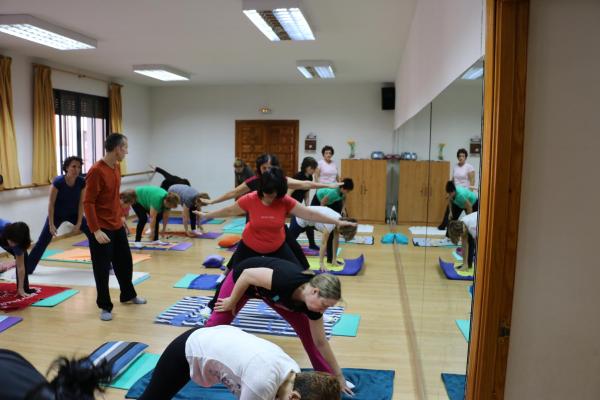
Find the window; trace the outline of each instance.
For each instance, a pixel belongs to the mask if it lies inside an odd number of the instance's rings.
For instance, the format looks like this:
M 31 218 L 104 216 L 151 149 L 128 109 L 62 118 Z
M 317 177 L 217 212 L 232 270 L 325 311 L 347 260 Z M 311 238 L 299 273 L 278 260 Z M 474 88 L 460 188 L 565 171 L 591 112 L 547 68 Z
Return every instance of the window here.
M 81 157 L 84 161 L 82 172 L 86 172 L 95 162 L 103 157 L 103 144 L 108 132 L 108 98 L 55 89 L 54 94 L 54 105 L 55 109 L 57 170 L 60 175 L 63 161 L 68 157 L 75 155 Z

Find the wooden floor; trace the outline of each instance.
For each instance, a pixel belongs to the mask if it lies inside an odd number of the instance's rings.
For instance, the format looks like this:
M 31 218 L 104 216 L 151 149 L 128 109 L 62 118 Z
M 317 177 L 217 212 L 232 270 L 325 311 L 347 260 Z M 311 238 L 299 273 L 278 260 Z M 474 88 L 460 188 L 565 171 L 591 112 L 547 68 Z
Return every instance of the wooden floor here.
M 379 243 L 380 236 L 388 231 L 388 226 L 375 226 L 376 245 L 344 245 L 342 256 L 350 258 L 365 253 L 366 265 L 362 273 L 355 277 L 342 277 L 342 294 L 347 312 L 362 315 L 357 337 L 332 337 L 331 343 L 341 367 L 387 369 L 396 370 L 394 399 L 419 399 L 418 381 L 424 382 L 424 391 L 427 399 L 448 399 L 440 377 L 440 372 L 465 373 L 467 344 L 455 325 L 454 319 L 469 319 L 471 301 L 467 288 L 470 283 L 445 280 L 436 262 L 439 256 L 451 260 L 451 249 L 384 245 Z M 156 315 L 186 295 L 204 295 L 210 292 L 172 288 L 173 284 L 186 273 L 218 272 L 204 269 L 201 264 L 206 255 L 217 253 L 228 254 L 217 249 L 216 240 L 193 239 L 193 248 L 183 252 L 151 251 L 152 259 L 136 265 L 134 270 L 149 272 L 152 278 L 136 286 L 138 293 L 148 299 L 147 305 L 122 305 L 118 303 L 118 290 L 110 290 L 115 306 L 111 323 L 99 321 L 99 311 L 95 304 L 95 287 L 77 287 L 80 293 L 54 308 L 31 307 L 10 314 L 24 318 L 21 323 L 0 334 L 0 346 L 20 352 L 42 372 L 46 371 L 51 361 L 58 355 L 79 356 L 87 354 L 105 341 L 114 340 L 140 341 L 149 344 L 149 352 L 160 353 L 173 338 L 185 329 L 152 323 Z M 310 365 L 298 339 L 275 336 L 263 336 L 279 345 L 305 368 Z M 67 249 L 82 236 L 54 241 L 49 248 Z M 110 388 L 105 395 L 105 399 L 123 399 L 126 392 Z M 44 262 L 44 265 L 63 266 L 77 268 L 92 268 L 88 265 Z M 218 231 L 223 225 L 205 225 L 210 230 Z M 408 235 L 408 226 L 399 226 L 398 230 Z M 407 328 L 414 326 L 415 335 L 411 336 Z M 403 310 L 409 310 L 412 318 L 406 323 L 408 316 Z M 405 282 L 406 292 L 402 288 L 401 282 Z M 416 354 L 418 363 L 411 356 Z M 410 346 L 416 341 L 417 348 Z M 394 257 L 395 247 L 399 253 Z

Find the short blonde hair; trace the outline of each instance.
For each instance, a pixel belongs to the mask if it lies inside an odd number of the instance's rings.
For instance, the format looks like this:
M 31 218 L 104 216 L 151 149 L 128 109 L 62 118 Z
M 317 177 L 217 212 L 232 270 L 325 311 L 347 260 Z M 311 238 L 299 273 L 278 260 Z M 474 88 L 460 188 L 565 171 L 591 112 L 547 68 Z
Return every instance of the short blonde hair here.
M 327 273 L 323 273 L 314 276 L 308 283 L 313 287 L 319 289 L 319 296 L 328 299 L 332 299 L 338 301 L 341 299 L 341 283 L 338 277 L 334 275 Z
M 173 192 L 168 192 L 164 199 L 164 203 L 167 208 L 176 208 L 180 202 L 180 199 L 179 195 Z
M 296 374 L 293 387 L 300 395 L 302 400 L 337 400 L 341 399 L 341 392 L 340 383 L 334 375 L 324 372 L 315 371 L 313 372 L 301 372 Z

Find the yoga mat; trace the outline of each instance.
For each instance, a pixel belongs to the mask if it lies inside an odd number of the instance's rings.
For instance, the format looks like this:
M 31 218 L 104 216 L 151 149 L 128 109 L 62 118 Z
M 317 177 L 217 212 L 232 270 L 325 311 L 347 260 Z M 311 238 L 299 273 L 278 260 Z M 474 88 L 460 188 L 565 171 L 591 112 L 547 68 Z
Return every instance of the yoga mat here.
M 192 242 L 169 243 L 165 245 L 151 244 L 151 242 L 141 242 L 143 246 L 142 248 L 135 247 L 134 242 L 129 242 L 130 249 L 135 250 L 159 250 L 164 251 L 169 250 L 180 251 L 184 251 L 188 249 L 192 246 Z M 73 246 L 85 247 L 89 247 L 89 240 L 84 240 L 73 244 Z
M 296 333 L 293 329 L 280 315 L 260 299 L 250 299 L 234 319 L 232 325 L 252 333 L 260 333 L 295 337 Z M 156 317 L 155 323 L 187 327 L 203 326 L 208 318 L 210 311 L 206 305 L 212 298 L 211 296 L 187 296 Z M 329 307 L 325 312 L 323 319 L 326 336 L 330 338 L 332 328 L 342 315 L 344 307 L 340 306 Z
M 447 238 L 437 239 L 429 238 L 417 238 L 413 237 L 412 241 L 414 246 L 421 247 L 459 247 L 453 243 Z
M 47 249 L 43 255 L 42 260 L 47 261 L 92 264 L 90 252 L 88 248 L 76 248 L 74 249 L 70 249 L 65 251 L 52 249 Z M 134 265 L 147 260 L 151 259 L 151 255 L 148 254 L 132 253 L 132 260 Z
M 30 284 L 60 284 L 68 286 L 87 286 L 96 287 L 92 269 L 69 268 L 61 267 L 53 267 L 38 265 L 34 274 L 28 276 Z M 135 285 L 149 278 L 149 274 L 145 272 L 133 271 L 133 275 L 132 280 Z M 16 275 L 14 270 L 10 270 L 0 275 L 0 278 L 12 282 L 16 282 Z M 118 281 L 114 275 L 109 275 L 109 288 L 119 289 Z
M 241 218 L 236 218 L 230 221 L 228 224 L 224 225 L 223 229 L 223 233 L 237 234 L 241 234 L 242 233 L 246 223 L 246 218 L 244 217 L 239 217 Z
M 119 389 L 128 390 L 142 377 L 155 368 L 160 356 L 159 354 L 144 353 L 139 357 L 123 372 L 107 386 Z
M 457 261 L 462 262 L 463 260 L 463 258 L 456 250 L 452 252 L 452 254 Z
M 394 371 L 386 370 L 357 369 L 353 368 L 342 368 L 345 378 L 355 385 L 354 391 L 355 395 L 351 397 L 346 395 L 342 395 L 342 400 L 392 400 L 393 392 Z M 189 400 L 193 399 L 214 400 L 233 400 L 234 396 L 230 393 L 224 385 L 219 384 L 209 388 L 204 388 L 190 381 L 173 398 L 173 400 Z M 152 375 L 152 371 L 150 371 L 134 384 L 128 392 L 125 397 L 134 399 L 139 398 L 149 383 Z M 310 369 L 303 369 L 303 371 L 313 371 Z
M 52 296 L 68 289 L 64 287 L 48 286 L 35 285 L 30 279 L 30 288 L 35 290 L 37 292 L 26 298 L 18 296 L 16 287 L 16 283 L 0 283 L 0 310 L 7 312 L 24 308 L 38 301 Z M 1 275 L 4 275 L 12 273 L 14 276 L 15 270 L 10 270 Z
M 466 377 L 467 375 L 442 373 L 441 376 L 447 393 L 450 400 L 464 400 Z
M 436 228 L 438 227 L 422 226 L 411 226 L 413 227 L 409 227 L 409 230 L 412 235 L 416 235 L 437 236 L 446 236 L 446 230 L 440 230 Z
M 217 281 L 220 275 L 212 274 L 187 274 L 172 287 L 179 288 L 191 289 L 204 290 L 210 290 L 215 289 L 217 285 Z
M 207 232 L 202 234 L 197 234 L 192 238 L 199 239 L 215 239 L 222 235 L 222 233 L 220 232 Z M 167 232 L 168 236 L 181 236 L 188 237 L 185 232 L 181 231 L 169 231 Z
M 333 326 L 332 331 L 332 335 L 337 336 L 345 336 L 356 337 L 361 317 L 357 314 L 342 314 L 340 320 Z
M 374 236 L 367 236 L 357 235 L 350 241 L 346 242 L 343 237 L 340 237 L 340 243 L 352 244 L 367 245 L 374 245 Z M 297 241 L 300 242 L 308 242 L 308 238 L 307 238 L 305 233 L 303 233 L 298 236 Z M 322 235 L 319 231 L 314 231 L 316 243 L 320 243 L 322 239 Z
M 335 275 L 344 275 L 353 276 L 358 274 L 362 268 L 364 264 L 364 255 L 360 254 L 362 255 L 354 259 L 344 259 L 344 265 L 342 266 L 327 264 L 325 265 L 329 272 Z M 307 259 L 310 265 L 310 269 L 318 273 L 320 269 L 319 259 L 311 257 Z
M 202 219 L 199 223 L 200 225 L 209 224 L 221 224 L 226 220 L 224 219 L 217 219 L 209 218 L 207 219 Z M 169 217 L 168 223 L 171 224 L 183 224 L 183 219 L 182 217 L 172 216 L 173 217 Z M 137 219 L 133 222 L 137 223 Z
M 59 304 L 78 293 L 80 291 L 73 289 L 69 289 L 57 294 L 32 304 L 32 306 L 39 307 L 53 307 Z
M 455 322 L 458 328 L 467 342 L 471 341 L 470 340 L 470 320 L 455 320 Z
M 468 289 L 469 292 L 471 297 L 473 297 L 474 292 L 474 288 L 473 285 L 470 285 Z
M 374 227 L 373 225 L 362 224 L 358 224 L 357 229 L 357 233 L 373 233 Z
M 24 319 L 20 317 L 8 316 L 0 316 L 0 332 L 2 332 L 17 324 L 23 320 Z
M 469 275 L 468 271 L 462 272 L 457 271 L 454 267 L 454 264 L 451 262 L 447 262 L 439 258 L 439 265 L 442 271 L 447 278 L 451 280 L 468 280 L 473 281 L 473 271 L 472 268 Z

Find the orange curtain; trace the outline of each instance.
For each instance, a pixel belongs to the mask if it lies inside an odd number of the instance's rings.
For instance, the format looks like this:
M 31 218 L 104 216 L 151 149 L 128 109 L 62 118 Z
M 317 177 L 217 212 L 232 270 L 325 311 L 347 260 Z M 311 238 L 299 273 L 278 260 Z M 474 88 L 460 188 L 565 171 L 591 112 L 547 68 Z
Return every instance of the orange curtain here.
M 109 103 L 110 129 L 110 133 L 123 133 L 122 128 L 122 104 L 121 91 L 122 85 L 115 83 L 111 83 L 109 86 Z M 122 160 L 120 166 L 121 174 L 125 174 L 127 169 L 127 165 L 126 160 Z
M 0 55 L 0 173 L 4 179 L 4 187 L 9 188 L 17 187 L 21 185 L 20 177 L 17 159 L 17 149 L 14 125 L 11 76 L 11 58 Z
M 35 184 L 45 184 L 50 183 L 57 174 L 55 120 L 53 94 L 51 79 L 51 68 L 41 65 L 34 65 L 34 71 L 33 121 L 33 167 L 32 182 Z

